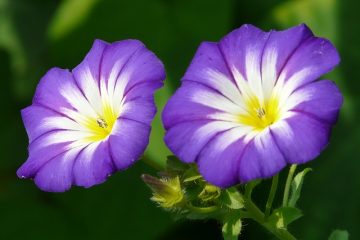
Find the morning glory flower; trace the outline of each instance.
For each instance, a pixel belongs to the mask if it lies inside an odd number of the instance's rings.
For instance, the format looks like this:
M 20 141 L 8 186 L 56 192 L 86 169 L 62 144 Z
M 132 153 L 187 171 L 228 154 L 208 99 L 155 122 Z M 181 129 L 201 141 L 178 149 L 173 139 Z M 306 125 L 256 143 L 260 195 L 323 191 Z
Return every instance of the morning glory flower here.
M 254 179 L 272 177 L 288 164 L 301 164 L 316 158 L 329 142 L 329 135 L 332 127 L 336 121 L 342 102 L 342 95 L 334 83 L 328 80 L 317 81 L 319 77 L 328 72 L 339 63 L 339 56 L 335 48 L 328 40 L 314 36 L 307 26 L 301 25 L 282 31 L 265 32 L 251 25 L 244 25 L 227 35 L 218 42 L 203 42 L 182 79 L 182 85 L 168 102 L 163 112 L 163 122 L 167 131 L 165 140 L 170 149 L 184 162 L 189 163 L 196 162 L 200 172 L 208 182 L 221 187 L 226 187 L 239 183 L 245 183 Z
M 165 75 L 163 66 L 159 59 L 138 40 L 125 40 L 110 44 L 96 39 L 90 51 L 79 65 L 71 71 L 58 68 L 53 68 L 48 71 L 38 84 L 32 105 L 22 110 L 22 116 L 29 139 L 29 157 L 16 173 L 20 178 L 33 178 L 37 186 L 44 191 L 62 192 L 67 190 L 73 185 L 88 187 L 104 182 L 108 176 L 117 171 L 125 169 L 134 163 L 143 153 L 149 141 L 150 125 L 156 111 L 153 96 L 155 90 L 162 86 Z

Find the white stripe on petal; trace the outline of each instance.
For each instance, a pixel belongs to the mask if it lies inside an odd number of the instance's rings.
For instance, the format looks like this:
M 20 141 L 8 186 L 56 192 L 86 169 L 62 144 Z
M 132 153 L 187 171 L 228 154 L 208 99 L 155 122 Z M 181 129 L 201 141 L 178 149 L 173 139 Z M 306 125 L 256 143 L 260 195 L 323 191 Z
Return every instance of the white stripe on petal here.
M 76 111 L 69 109 L 65 108 L 61 108 L 60 111 L 70 118 L 75 120 L 77 123 L 81 124 L 85 122 L 89 119 L 88 117 L 82 114 L 77 111 Z M 97 119 L 96 117 L 95 119 Z
M 241 94 L 242 94 L 243 98 L 247 99 L 251 98 L 254 94 L 253 95 L 252 91 L 249 86 L 247 81 L 246 81 L 242 75 L 237 69 L 234 65 L 233 67 L 232 65 L 231 70 L 234 77 L 239 90 L 240 90 Z
M 256 50 L 252 49 L 248 49 L 246 53 L 245 66 L 246 68 L 247 82 L 249 86 L 252 91 L 257 97 L 262 104 L 264 99 L 262 88 L 261 77 L 260 65 L 261 61 L 260 56 L 261 56 Z
M 231 129 L 223 134 L 217 139 L 215 147 L 217 148 L 217 151 L 222 151 L 224 150 L 233 143 L 239 140 L 243 137 L 251 133 L 252 129 L 251 127 L 245 126 L 241 126 Z
M 215 113 L 207 115 L 206 117 L 209 119 L 225 121 L 235 122 L 239 122 L 239 115 L 235 115 L 230 113 L 220 112 L 219 113 Z M 242 113 L 245 114 L 245 113 L 246 112 Z
M 235 84 L 227 76 L 220 72 L 216 71 L 212 69 L 206 69 L 205 73 L 207 77 L 212 87 L 213 85 L 215 89 L 217 89 L 232 101 L 243 108 L 245 108 L 245 107 L 242 95 L 240 94 L 239 90 Z
M 77 131 L 82 130 L 86 130 L 86 128 L 85 128 L 76 122 L 66 117 L 62 117 L 58 116 L 60 117 L 49 117 L 42 119 L 42 121 L 38 124 L 42 127 L 48 129 L 56 129 L 75 130 Z
M 126 69 L 124 72 L 122 72 L 118 79 L 117 78 L 115 89 L 113 95 L 113 108 L 116 113 L 120 113 L 123 100 L 125 92 L 126 86 L 128 85 L 131 75 Z
M 119 60 L 119 61 L 116 62 L 112 68 L 107 80 L 107 87 L 108 93 L 110 97 L 113 97 L 115 89 L 115 85 L 119 76 L 119 72 L 121 71 L 121 67 L 123 67 L 123 62 Z M 103 75 L 101 78 L 101 82 L 106 82 L 104 79 Z
M 80 144 L 78 143 L 84 139 L 92 135 L 88 133 L 80 131 L 74 131 L 64 130 L 62 131 L 56 131 L 50 134 L 39 139 L 40 142 L 41 140 L 41 143 L 37 143 L 37 144 L 43 146 L 41 147 L 46 147 L 51 145 L 53 144 L 71 142 L 77 143 L 78 144 L 69 145 L 69 147 L 79 146 L 84 145 L 84 143 Z
M 98 141 L 100 142 L 95 142 L 91 143 L 85 147 L 82 153 L 83 161 L 85 164 L 85 161 L 89 162 L 95 159 L 93 157 L 96 150 L 100 144 L 102 142 Z M 97 160 L 96 158 L 95 160 Z
M 279 107 L 282 108 L 285 106 L 287 100 L 294 90 L 295 90 L 300 86 L 301 86 L 302 81 L 311 73 L 311 67 L 307 67 L 295 73 L 288 79 L 286 79 L 286 72 L 283 72 L 279 78 L 277 85 L 275 88 L 277 92 L 281 94 L 277 95 L 280 97 L 279 102 Z
M 282 120 L 277 122 L 271 126 L 271 130 L 276 131 L 281 133 L 280 135 L 285 138 L 290 140 L 294 139 L 293 132 L 293 131 L 290 126 L 287 122 L 287 121 Z M 290 117 L 289 115 L 288 117 Z M 293 114 L 292 115 L 293 117 Z
M 71 105 L 84 115 L 94 117 L 92 118 L 97 118 L 97 114 L 89 103 L 79 91 L 78 89 L 74 89 L 73 85 L 66 84 L 63 88 L 59 89 L 61 95 L 63 95 L 71 104 Z
M 269 99 L 271 96 L 276 80 L 277 75 L 276 72 L 276 66 L 278 54 L 275 48 L 271 48 L 271 49 L 266 51 L 264 54 L 262 61 L 262 85 L 265 99 Z
M 286 101 L 286 102 L 284 105 L 284 111 L 287 111 L 292 109 L 298 105 L 299 104 L 306 101 L 310 100 L 314 98 L 313 93 L 308 91 L 296 91 L 290 95 Z
M 198 90 L 191 96 L 191 100 L 196 103 L 216 109 L 230 113 L 235 114 L 239 114 L 243 112 L 243 110 L 237 105 L 232 102 L 221 95 L 220 94 L 204 90 Z
M 97 113 L 97 114 L 101 114 L 102 110 L 101 100 L 98 83 L 96 79 L 95 80 L 88 66 L 84 69 L 80 69 L 82 70 L 80 73 L 79 79 L 81 87 L 86 97 L 91 105 Z
M 195 131 L 193 136 L 195 137 L 193 138 L 200 138 L 198 139 L 205 138 L 207 137 L 205 136 L 211 135 L 214 133 L 216 133 L 230 129 L 236 127 L 240 126 L 239 125 L 238 123 L 229 122 L 219 121 L 212 121 L 202 126 Z

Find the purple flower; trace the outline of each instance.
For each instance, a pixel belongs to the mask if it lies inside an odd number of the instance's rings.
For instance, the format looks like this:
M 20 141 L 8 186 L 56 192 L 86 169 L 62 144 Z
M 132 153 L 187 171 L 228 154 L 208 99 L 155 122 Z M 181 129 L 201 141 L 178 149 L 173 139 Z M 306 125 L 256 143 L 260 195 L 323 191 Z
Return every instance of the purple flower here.
M 288 164 L 300 164 L 316 158 L 328 143 L 331 127 L 336 122 L 339 110 L 342 104 L 342 96 L 335 84 L 329 80 L 315 81 L 322 75 L 328 72 L 339 63 L 339 56 L 333 45 L 326 39 L 315 37 L 304 24 L 282 31 L 264 32 L 251 25 L 244 25 L 225 36 L 219 43 L 207 42 L 202 43 L 182 80 L 182 85 L 168 102 L 163 112 L 163 122 L 167 131 L 165 140 L 170 149 L 183 161 L 188 163 L 197 162 L 200 172 L 208 182 L 221 187 L 226 187 L 239 183 L 245 183 L 254 179 L 270 177 L 278 172 Z
M 108 176 L 118 170 L 126 169 L 136 161 L 144 151 L 149 141 L 150 125 L 156 111 L 153 98 L 154 91 L 163 85 L 165 74 L 163 66 L 156 56 L 145 47 L 139 40 L 126 40 L 109 44 L 100 40 L 95 40 L 92 48 L 85 58 L 72 72 L 57 68 L 50 69 L 41 80 L 36 90 L 32 105 L 22 110 L 22 116 L 29 138 L 29 158 L 16 173 L 20 178 L 34 178 L 36 185 L 44 191 L 62 192 L 68 190 L 73 185 L 88 187 L 104 182 Z

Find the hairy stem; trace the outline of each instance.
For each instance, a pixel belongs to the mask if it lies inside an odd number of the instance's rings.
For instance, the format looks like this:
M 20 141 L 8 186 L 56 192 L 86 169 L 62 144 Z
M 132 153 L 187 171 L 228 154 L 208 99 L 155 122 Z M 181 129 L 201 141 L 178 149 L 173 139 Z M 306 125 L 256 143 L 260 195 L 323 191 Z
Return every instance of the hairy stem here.
M 198 207 L 191 205 L 193 204 L 188 203 L 187 205 L 186 203 L 187 208 L 194 212 L 200 213 L 202 214 L 206 214 L 214 212 L 219 209 L 218 208 L 217 206 L 203 207 Z
M 283 201 L 283 205 L 284 207 L 287 206 L 289 197 L 289 193 L 294 174 L 297 166 L 298 165 L 295 164 L 291 165 L 287 178 L 285 187 L 284 192 Z

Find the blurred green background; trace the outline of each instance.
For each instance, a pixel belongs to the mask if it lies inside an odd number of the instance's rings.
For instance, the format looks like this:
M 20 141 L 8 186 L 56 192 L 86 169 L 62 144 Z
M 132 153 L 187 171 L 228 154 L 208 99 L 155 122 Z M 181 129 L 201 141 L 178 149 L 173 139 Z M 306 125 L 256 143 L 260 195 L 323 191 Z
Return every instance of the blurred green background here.
M 72 69 L 80 62 L 90 48 L 94 39 L 99 38 L 110 42 L 130 38 L 140 39 L 164 61 L 168 75 L 166 86 L 155 95 L 160 108 L 179 85 L 179 81 L 201 41 L 218 41 L 223 35 L 245 23 L 251 23 L 266 30 L 273 28 L 282 29 L 303 22 L 307 23 L 317 35 L 331 39 L 337 47 L 342 58 L 340 66 L 327 77 L 337 82 L 346 98 L 339 121 L 333 131 L 331 143 L 318 159 L 306 165 L 315 170 L 307 176 L 299 206 L 306 216 L 291 226 L 290 230 L 301 239 L 326 239 L 334 228 L 347 229 L 351 239 L 360 239 L 360 160 L 359 156 L 360 134 L 359 116 L 360 84 L 358 71 L 360 67 L 360 55 L 359 0 L 299 0 L 295 1 L 265 0 L 238 1 L 232 0 L 131 0 L 124 1 L 110 0 L 75 0 L 55 1 L 33 0 L 0 0 L 0 183 L 0 239 L 151 239 L 220 239 L 220 229 L 216 222 L 174 222 L 170 215 L 149 201 L 150 192 L 138 177 L 143 173 L 154 173 L 153 169 L 141 161 L 127 171 L 116 174 L 105 183 L 90 189 L 75 188 L 63 194 L 44 193 L 37 189 L 32 181 L 16 179 L 15 170 L 27 159 L 27 138 L 20 116 L 20 109 L 30 104 L 36 86 L 41 76 L 52 66 Z M 163 131 L 158 115 L 155 121 L 147 156 L 161 164 L 169 153 L 162 141 Z M 246 222 L 241 239 L 272 239 L 269 235 L 257 225 L 251 222 Z M 268 181 L 255 192 L 258 203 L 264 203 L 263 193 L 267 189 Z

